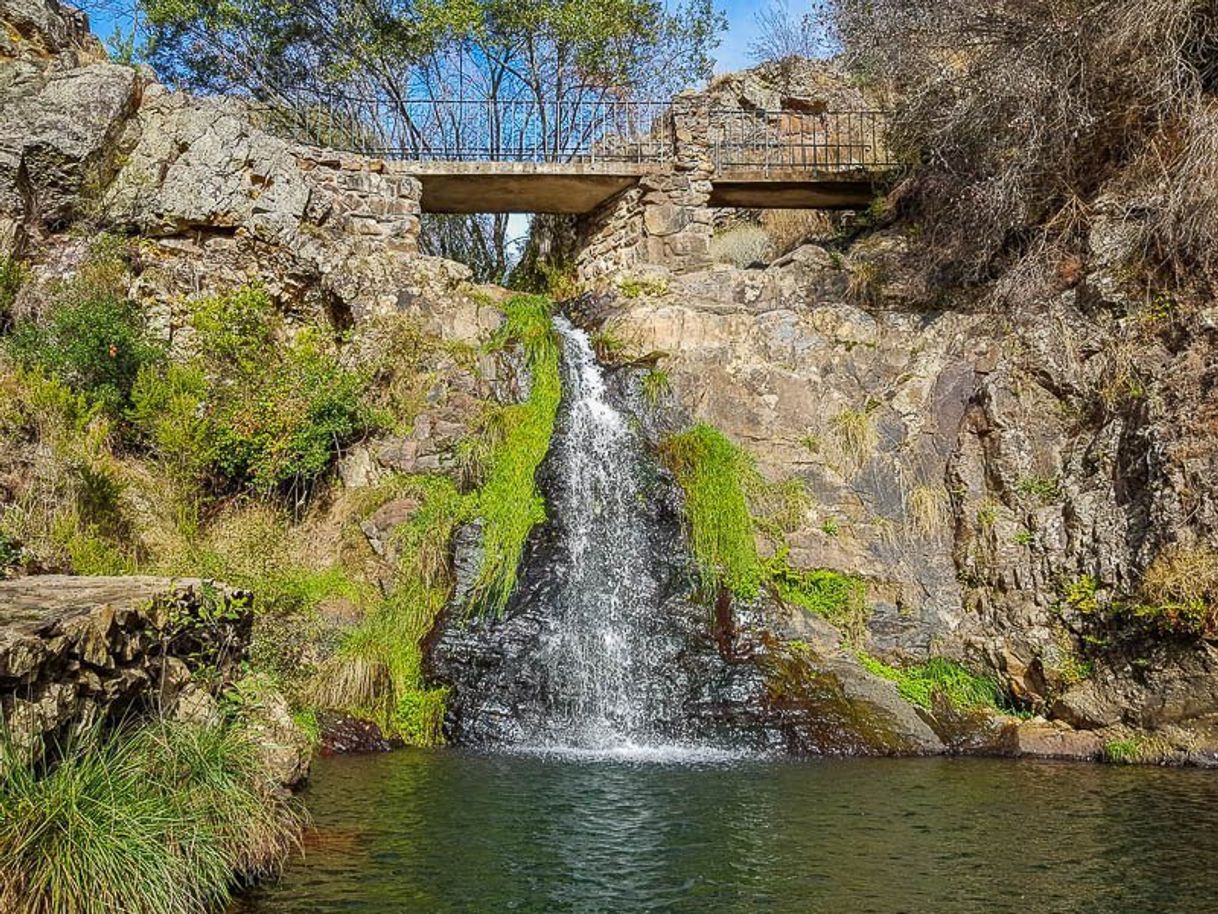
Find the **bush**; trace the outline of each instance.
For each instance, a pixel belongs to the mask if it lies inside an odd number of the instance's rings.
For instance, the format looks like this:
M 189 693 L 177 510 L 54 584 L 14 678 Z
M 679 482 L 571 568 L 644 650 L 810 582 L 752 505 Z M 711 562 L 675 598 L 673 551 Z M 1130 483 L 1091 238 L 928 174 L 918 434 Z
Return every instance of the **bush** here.
M 772 252 L 772 245 L 770 236 L 765 229 L 753 224 L 743 223 L 732 227 L 712 237 L 710 245 L 710 255 L 713 261 L 730 265 L 743 269 L 757 263 L 767 261 Z
M 131 408 L 128 415 L 132 423 L 144 436 L 153 453 L 166 467 L 175 479 L 189 483 L 197 483 L 219 459 L 214 424 L 209 411 L 210 384 L 203 371 L 195 364 L 168 363 L 164 365 L 146 365 L 141 368 L 131 391 Z
M 784 601 L 820 616 L 838 628 L 850 643 L 861 644 L 866 635 L 866 625 L 872 611 L 866 602 L 866 585 L 860 578 L 830 570 L 796 571 L 788 565 L 785 553 L 781 553 L 768 563 L 770 577 L 777 595 Z
M 474 496 L 463 496 L 446 477 L 402 477 L 392 486 L 393 496 L 419 499 L 419 509 L 393 533 L 399 556 L 390 592 L 344 639 L 334 657 L 324 665 L 311 691 L 311 700 L 320 706 L 344 711 L 375 720 L 387 735 L 399 737 L 410 745 L 433 745 L 442 741 L 440 729 L 447 694 L 445 690 L 426 690 L 422 672 L 422 644 L 448 600 L 453 586 L 448 557 L 455 528 L 467 518 Z
M 32 914 L 190 914 L 229 902 L 236 876 L 271 872 L 300 838 L 300 818 L 274 794 L 256 746 L 242 730 L 232 726 L 192 726 L 166 722 L 105 736 L 98 728 L 76 739 L 58 760 L 43 768 L 4 740 L 0 741 L 0 908 Z
M 315 334 L 303 333 L 290 345 L 280 350 L 268 365 L 264 358 L 256 368 L 250 363 L 238 363 L 236 375 L 220 381 L 215 394 L 215 446 L 219 468 L 231 481 L 248 483 L 258 492 L 269 494 L 291 484 L 296 487 L 307 486 L 330 466 L 340 449 L 370 427 L 372 418 L 361 400 L 365 382 L 359 375 L 341 368 L 333 354 L 323 348 Z
M 163 358 L 163 350 L 150 337 L 141 312 L 137 305 L 112 291 L 80 281 L 63 286 L 56 295 L 43 322 L 25 321 L 17 325 L 8 341 L 8 350 L 15 362 L 28 371 L 38 371 L 63 382 L 75 391 L 87 394 L 114 416 L 128 405 L 132 387 L 142 368 Z
M 855 72 L 890 89 L 895 100 L 887 142 L 912 168 L 900 195 L 902 209 L 925 233 L 919 261 L 943 279 L 969 281 L 995 278 L 1026 256 L 1025 269 L 1010 272 L 1007 292 L 1049 281 L 1058 263 L 1076 254 L 1085 255 L 1090 203 L 1111 189 L 1130 202 L 1124 214 L 1141 232 L 1146 253 L 1169 259 L 1182 282 L 1197 268 L 1212 273 L 1218 263 L 1218 161 L 1212 92 L 1218 11 L 1209 0 L 1117 0 L 1105 3 L 1063 3 L 1056 0 L 837 0 L 836 23 Z
M 180 481 L 198 483 L 208 474 L 219 474 L 230 487 L 247 486 L 264 496 L 292 487 L 306 487 L 329 468 L 340 449 L 374 425 L 373 410 L 363 402 L 368 379 L 341 366 L 333 347 L 314 329 L 299 331 L 291 342 L 282 342 L 280 319 L 265 292 L 256 287 L 245 287 L 194 302 L 191 316 L 195 355 L 185 363 L 145 364 L 133 378 L 128 416 L 137 430 Z

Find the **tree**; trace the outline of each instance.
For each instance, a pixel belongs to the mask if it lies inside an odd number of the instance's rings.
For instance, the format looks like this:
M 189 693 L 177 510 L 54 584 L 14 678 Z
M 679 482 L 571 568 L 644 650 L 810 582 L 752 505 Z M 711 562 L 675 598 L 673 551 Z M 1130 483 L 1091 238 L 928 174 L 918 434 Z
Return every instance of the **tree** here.
M 324 110 L 357 128 L 369 148 L 388 148 L 418 158 L 480 157 L 564 160 L 575 148 L 622 129 L 625 102 L 667 96 L 711 74 L 713 49 L 726 22 L 710 0 L 689 0 L 669 11 L 661 0 L 324 0 L 306 4 L 283 0 L 140 0 L 150 33 L 148 59 L 167 80 L 197 90 L 244 94 L 299 111 Z M 469 223 L 462 239 L 482 248 L 474 259 L 483 279 L 501 279 L 507 263 L 506 217 L 496 217 L 489 225 Z M 452 219 L 430 228 L 431 240 L 452 239 Z
M 758 32 L 756 37 L 749 45 L 750 56 L 757 62 L 778 61 L 792 57 L 817 58 L 832 54 L 838 49 L 830 22 L 833 6 L 826 0 L 813 0 L 803 13 L 794 13 L 786 0 L 771 0 L 770 4 L 756 12 L 754 17 Z

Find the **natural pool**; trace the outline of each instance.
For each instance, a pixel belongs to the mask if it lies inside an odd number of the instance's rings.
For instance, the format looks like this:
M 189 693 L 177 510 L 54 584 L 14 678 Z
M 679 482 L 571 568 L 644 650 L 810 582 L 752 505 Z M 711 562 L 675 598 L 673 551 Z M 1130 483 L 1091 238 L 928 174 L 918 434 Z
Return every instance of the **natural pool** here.
M 487 755 L 444 749 L 318 760 L 306 798 L 317 828 L 304 858 L 290 864 L 281 882 L 258 890 L 240 909 L 243 914 L 324 914 L 328 912 L 738 912 L 857 914 L 861 912 L 932 912 L 936 914 L 1210 912 L 1218 909 L 1218 775 L 1214 772 L 993 760 L 788 760 Z

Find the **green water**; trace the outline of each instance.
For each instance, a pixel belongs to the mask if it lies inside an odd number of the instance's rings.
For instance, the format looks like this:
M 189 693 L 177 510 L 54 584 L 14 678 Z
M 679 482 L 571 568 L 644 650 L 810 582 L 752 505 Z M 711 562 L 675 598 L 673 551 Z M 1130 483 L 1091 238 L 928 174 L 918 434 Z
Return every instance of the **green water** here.
M 387 755 L 320 760 L 306 797 L 317 828 L 304 859 L 291 863 L 280 883 L 260 889 L 241 910 L 245 914 L 323 914 L 327 912 L 774 912 L 796 914 L 878 912 L 934 912 L 938 914 L 1084 912 L 1213 912 L 1218 910 L 1218 773 L 989 760 L 746 761 L 672 764 L 407 751 Z

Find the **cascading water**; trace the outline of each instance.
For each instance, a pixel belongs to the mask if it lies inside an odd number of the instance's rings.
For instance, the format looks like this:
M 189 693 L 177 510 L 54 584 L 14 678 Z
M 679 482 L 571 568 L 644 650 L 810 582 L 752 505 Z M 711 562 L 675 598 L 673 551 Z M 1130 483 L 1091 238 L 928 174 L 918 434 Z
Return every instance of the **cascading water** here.
M 680 494 L 674 482 L 657 466 L 639 422 L 642 401 L 630 372 L 605 373 L 597 363 L 588 336 L 561 316 L 554 321 L 561 344 L 563 396 L 551 449 L 537 476 L 547 500 L 547 522 L 531 536 L 514 595 L 502 617 L 468 619 L 454 612 L 442 624 L 428 654 L 429 678 L 452 687 L 445 727 L 456 742 L 657 758 L 716 755 L 720 748 L 773 748 L 780 736 L 760 722 L 766 684 L 757 667 L 725 655 L 713 610 L 694 597 L 694 571 L 682 530 Z M 457 564 L 476 567 L 476 535 Z
M 650 563 L 642 437 L 609 401 L 605 380 L 586 334 L 560 316 L 554 321 L 562 343 L 564 395 L 562 432 L 555 443 L 556 476 L 550 508 L 561 521 L 549 624 L 542 634 L 537 673 L 551 702 L 549 716 L 536 722 L 539 732 L 525 733 L 526 739 L 600 749 L 645 741 L 655 736 L 653 722 L 670 717 L 660 660 L 647 635 L 660 602 L 661 585 Z

